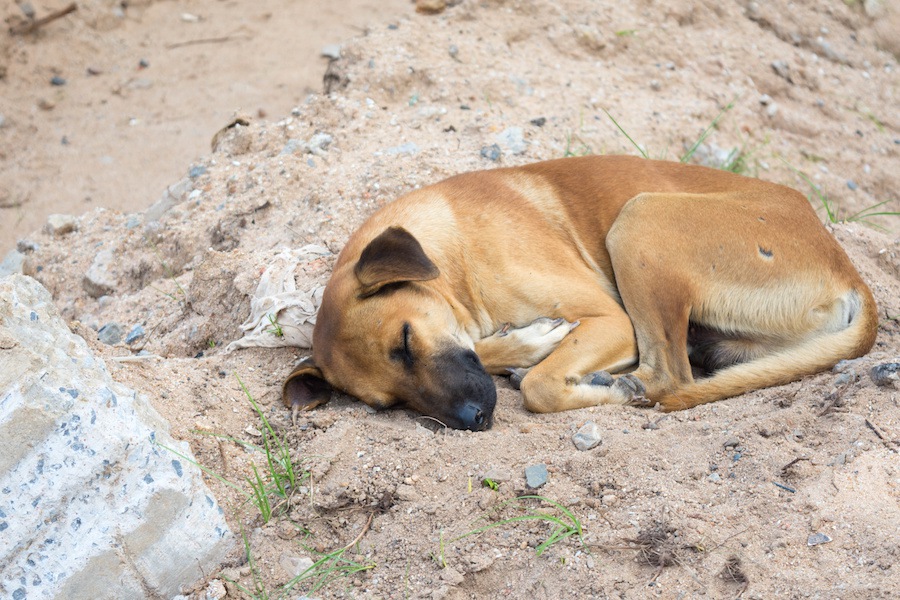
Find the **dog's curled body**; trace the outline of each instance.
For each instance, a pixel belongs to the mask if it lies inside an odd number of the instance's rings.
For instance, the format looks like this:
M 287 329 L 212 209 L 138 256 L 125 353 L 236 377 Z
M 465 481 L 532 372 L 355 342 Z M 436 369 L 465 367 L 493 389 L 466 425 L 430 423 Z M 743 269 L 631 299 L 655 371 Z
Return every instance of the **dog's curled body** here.
M 490 427 L 496 394 L 488 373 L 501 374 L 512 368 L 528 369 L 520 385 L 528 409 L 543 412 L 646 399 L 666 410 L 685 408 L 796 379 L 865 353 L 874 343 L 878 314 L 870 291 L 802 194 L 786 187 L 707 168 L 631 157 L 605 156 L 566 159 L 460 175 L 408 194 L 376 212 L 347 242 L 326 288 L 313 339 L 313 357 L 297 367 L 284 386 L 285 404 L 307 408 L 328 399 L 327 383 L 379 408 L 400 402 L 457 428 L 483 429 Z

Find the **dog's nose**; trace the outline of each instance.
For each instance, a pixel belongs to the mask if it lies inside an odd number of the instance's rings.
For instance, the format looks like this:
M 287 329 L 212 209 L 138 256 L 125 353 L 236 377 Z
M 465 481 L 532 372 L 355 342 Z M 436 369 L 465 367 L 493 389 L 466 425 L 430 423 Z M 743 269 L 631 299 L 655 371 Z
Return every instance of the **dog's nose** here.
M 472 403 L 466 403 L 459 411 L 458 415 L 463 428 L 477 431 L 486 429 L 487 420 L 487 416 L 481 407 Z

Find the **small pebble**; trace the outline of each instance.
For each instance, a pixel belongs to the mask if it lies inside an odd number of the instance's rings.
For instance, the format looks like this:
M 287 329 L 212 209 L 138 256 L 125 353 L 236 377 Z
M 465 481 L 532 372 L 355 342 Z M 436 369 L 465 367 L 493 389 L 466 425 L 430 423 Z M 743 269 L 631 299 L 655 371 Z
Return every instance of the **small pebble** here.
M 64 235 L 73 232 L 77 227 L 77 221 L 75 216 L 63 214 L 52 214 L 48 216 L 45 231 L 53 235 Z
M 145 59 L 140 59 L 139 64 L 139 68 L 144 69 L 144 68 L 148 68 L 150 66 L 148 61 Z
M 62 86 L 66 85 L 66 81 L 67 80 L 62 77 L 58 76 L 53 76 L 50 81 L 51 85 L 56 86 Z
M 501 150 L 498 144 L 493 144 L 491 145 L 482 147 L 480 152 L 481 156 L 488 159 L 492 161 L 498 161 L 501 155 Z
M 713 473 L 708 476 L 709 481 L 716 483 L 720 482 L 721 480 L 721 476 L 717 473 Z
M 104 325 L 98 332 L 98 340 L 107 345 L 114 345 L 119 343 L 122 338 L 122 333 L 121 326 L 113 321 Z
M 821 533 L 815 533 L 809 535 L 807 541 L 807 546 L 814 546 L 831 542 L 833 540 L 828 535 Z
M 885 386 L 883 387 L 894 386 L 900 379 L 900 362 L 892 362 L 890 363 L 885 363 L 875 366 L 870 369 L 870 377 L 877 386 Z
M 448 51 L 450 56 L 455 59 L 457 58 L 459 50 L 457 46 L 455 45 L 450 45 Z
M 594 421 L 588 421 L 573 435 L 572 440 L 574 444 L 579 451 L 587 451 L 601 444 L 600 429 Z
M 736 437 L 730 437 L 724 442 L 723 446 L 726 448 L 732 448 L 738 446 L 740 442 L 739 441 Z
M 496 136 L 497 143 L 510 154 L 517 155 L 524 153 L 527 149 L 527 143 L 524 138 L 523 130 L 519 127 L 509 127 Z
M 537 489 L 545 485 L 549 477 L 549 473 L 545 464 L 542 463 L 530 466 L 525 469 L 526 484 L 529 489 Z
M 145 335 L 145 332 L 143 326 L 137 323 L 131 330 L 126 337 L 124 341 L 128 344 L 131 344 Z
M 411 156 L 419 153 L 420 149 L 414 142 L 407 142 L 398 146 L 388 148 L 385 150 L 385 154 L 392 155 L 409 155 Z
M 858 186 L 855 181 L 849 179 L 846 183 L 847 187 L 852 191 L 858 190 Z
M 338 44 L 330 44 L 323 47 L 320 52 L 320 55 L 331 60 L 336 60 L 341 58 L 341 46 Z
M 542 127 L 546 124 L 546 120 L 548 120 L 544 117 L 540 117 L 533 119 L 529 122 L 533 125 L 538 127 Z
M 851 371 L 842 373 L 835 378 L 834 385 L 840 387 L 850 383 L 854 380 L 856 376 L 855 372 Z
M 195 179 L 207 173 L 207 168 L 203 165 L 198 165 L 196 166 L 192 166 L 189 171 L 189 176 L 191 179 Z

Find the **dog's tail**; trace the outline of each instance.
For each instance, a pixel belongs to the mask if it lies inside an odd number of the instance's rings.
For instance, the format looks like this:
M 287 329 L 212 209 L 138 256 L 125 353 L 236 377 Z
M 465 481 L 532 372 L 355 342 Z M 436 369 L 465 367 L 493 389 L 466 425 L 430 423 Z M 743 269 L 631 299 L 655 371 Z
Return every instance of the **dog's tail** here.
M 852 359 L 863 355 L 874 345 L 878 324 L 877 308 L 871 291 L 863 285 L 848 292 L 843 298 L 845 318 L 843 322 L 845 326 L 836 330 L 820 332 L 795 345 L 749 361 L 728 367 L 716 372 L 708 378 L 702 379 L 655 399 L 665 411 L 680 410 L 734 396 L 754 390 L 777 385 L 782 385 L 828 369 L 843 359 Z

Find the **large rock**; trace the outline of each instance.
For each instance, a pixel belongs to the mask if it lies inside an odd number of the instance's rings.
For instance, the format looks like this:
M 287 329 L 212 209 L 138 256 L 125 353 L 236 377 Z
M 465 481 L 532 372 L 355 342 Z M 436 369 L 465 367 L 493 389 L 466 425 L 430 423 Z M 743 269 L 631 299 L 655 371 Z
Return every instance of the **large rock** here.
M 171 439 L 166 423 L 141 395 L 113 381 L 103 362 L 92 355 L 85 341 L 70 332 L 59 315 L 47 290 L 30 277 L 13 275 L 0 280 L 0 597 L 32 600 L 40 598 L 77 599 L 171 597 L 216 568 L 234 542 L 220 508 L 203 483 L 198 468 L 160 445 L 191 457 L 187 444 Z

